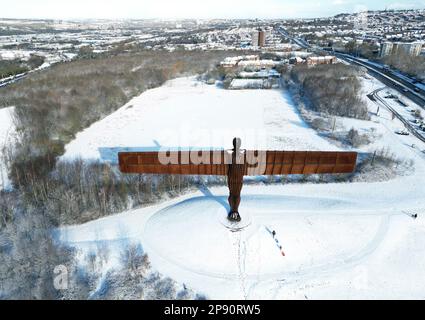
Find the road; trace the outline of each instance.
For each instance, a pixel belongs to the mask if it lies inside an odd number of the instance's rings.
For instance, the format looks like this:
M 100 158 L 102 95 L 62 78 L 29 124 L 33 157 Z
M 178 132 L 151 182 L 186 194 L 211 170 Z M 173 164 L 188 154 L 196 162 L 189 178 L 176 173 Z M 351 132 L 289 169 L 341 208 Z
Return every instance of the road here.
M 382 82 L 389 87 L 397 91 L 408 98 L 413 101 L 420 106 L 425 109 L 425 96 L 422 90 L 420 90 L 417 92 L 411 87 L 416 88 L 413 84 L 406 85 L 407 82 L 408 81 L 392 73 L 388 73 L 379 68 L 378 66 L 364 60 L 356 58 L 352 56 L 345 54 L 338 53 L 334 53 L 337 57 L 345 61 L 355 65 L 361 66 L 367 69 L 370 75 L 371 75 Z
M 24 74 L 20 74 L 13 77 L 14 78 L 10 77 L 4 79 L 0 79 L 0 88 L 4 87 L 8 85 L 12 84 L 25 78 L 29 73 L 22 73 Z
M 337 57 L 351 64 L 366 68 L 369 74 L 377 79 L 389 87 L 397 91 L 402 95 L 413 101 L 420 106 L 425 109 L 425 92 L 417 87 L 412 82 L 400 75 L 384 69 L 384 66 L 372 63 L 367 60 L 357 58 L 347 54 L 333 52 Z M 392 112 L 405 126 L 408 131 L 420 140 L 425 142 L 425 137 L 418 132 L 415 127 L 384 100 L 377 94 L 385 88 L 381 88 L 368 95 L 369 98 L 377 103 L 381 103 L 386 108 Z M 283 27 L 277 30 L 282 36 L 290 40 L 305 49 L 313 49 L 304 39 L 292 37 Z M 326 50 L 320 49 L 315 49 L 316 52 L 322 53 Z
M 59 63 L 71 61 L 69 58 L 62 54 L 59 54 L 59 56 L 62 60 L 54 62 L 49 62 L 45 63 L 38 67 L 27 72 L 8 77 L 6 78 L 0 79 L 0 89 L 7 86 L 22 80 L 29 76 L 30 75 L 38 72 L 43 71 L 49 68 L 53 65 Z
M 405 126 L 407 130 L 417 138 L 423 142 L 425 142 L 425 136 L 419 133 L 416 128 L 393 108 L 381 97 L 377 94 L 387 88 L 382 88 L 374 91 L 370 94 L 368 96 L 369 98 L 377 103 L 380 103 L 397 117 Z
M 420 98 L 425 99 L 425 91 L 420 87 L 413 83 L 413 80 L 408 77 L 394 71 L 390 69 L 385 69 L 385 66 L 378 63 L 373 63 L 366 59 L 363 59 L 350 56 L 350 58 L 357 62 L 361 63 L 368 66 L 370 68 L 389 77 L 393 80 L 397 82 L 417 96 L 422 97 Z
M 355 65 L 361 66 L 367 69 L 370 75 L 371 75 L 379 80 L 389 87 L 396 90 L 400 93 L 416 103 L 420 106 L 425 109 L 425 91 L 421 88 L 415 85 L 412 80 L 409 81 L 407 77 L 401 75 L 388 70 L 384 70 L 384 66 L 376 64 L 364 59 L 360 59 L 351 55 L 335 52 L 333 52 L 338 58 Z M 312 49 L 314 48 L 303 39 L 292 36 L 282 27 L 277 30 L 282 36 L 288 39 L 305 49 Z M 318 53 L 329 52 L 319 48 L 314 50 Z
M 278 32 L 284 37 L 288 39 L 299 46 L 304 49 L 311 49 L 311 47 L 308 42 L 301 38 L 297 38 L 292 36 L 282 27 L 278 29 Z

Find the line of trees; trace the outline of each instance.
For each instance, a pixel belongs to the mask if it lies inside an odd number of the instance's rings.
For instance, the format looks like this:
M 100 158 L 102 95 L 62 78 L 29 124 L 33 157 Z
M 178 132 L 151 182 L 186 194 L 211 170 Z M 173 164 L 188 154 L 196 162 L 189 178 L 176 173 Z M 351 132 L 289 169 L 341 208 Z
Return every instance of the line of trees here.
M 46 71 L 35 74 L 25 80 L 2 89 L 0 97 L 0 107 L 15 106 L 16 125 L 20 138 L 13 155 L 11 177 L 15 185 L 26 185 L 22 178 L 31 162 L 36 162 L 34 173 L 43 176 L 53 169 L 56 157 L 63 154 L 65 144 L 72 140 L 78 132 L 113 112 L 135 96 L 148 89 L 160 86 L 167 80 L 179 76 L 203 73 L 219 62 L 226 56 L 240 54 L 240 52 L 214 51 L 180 51 L 171 53 L 167 51 L 144 51 L 138 53 L 120 54 L 92 59 L 80 59 L 76 61 L 56 65 Z
M 299 94 L 306 104 L 315 111 L 329 115 L 355 118 L 358 119 L 369 119 L 367 107 L 361 97 L 361 91 L 362 85 L 358 78 L 361 75 L 362 71 L 354 67 L 341 64 L 333 65 L 321 65 L 314 67 L 310 67 L 303 65 L 295 66 L 292 70 L 290 75 L 291 79 L 298 87 Z
M 0 60 L 0 79 L 9 77 L 15 75 L 27 72 L 30 69 L 20 60 Z
M 186 287 L 181 287 L 170 278 L 166 278 L 151 268 L 148 256 L 140 245 L 130 244 L 122 249 L 119 264 L 104 275 L 104 266 L 110 258 L 108 248 L 100 245 L 95 252 L 86 253 L 83 258 L 79 257 L 74 249 L 60 245 L 52 237 L 51 227 L 44 217 L 44 212 L 37 208 L 24 208 L 20 206 L 19 215 L 13 224 L 9 223 L 0 230 L 0 300 L 13 299 L 36 300 L 83 299 L 134 299 L 157 300 L 161 299 L 174 300 L 205 299 L 204 295 L 197 293 Z M 55 281 L 59 275 L 56 271 L 58 267 L 65 268 L 66 273 L 60 288 L 55 287 Z
M 382 62 L 385 64 L 390 65 L 403 72 L 410 75 L 418 78 L 419 79 L 425 80 L 425 57 L 421 56 L 413 57 L 401 50 L 395 54 L 390 55 L 382 59 Z
M 0 79 L 5 78 L 19 74 L 27 72 L 40 66 L 44 63 L 44 57 L 36 55 L 32 55 L 28 60 L 17 59 L 11 60 L 0 60 Z

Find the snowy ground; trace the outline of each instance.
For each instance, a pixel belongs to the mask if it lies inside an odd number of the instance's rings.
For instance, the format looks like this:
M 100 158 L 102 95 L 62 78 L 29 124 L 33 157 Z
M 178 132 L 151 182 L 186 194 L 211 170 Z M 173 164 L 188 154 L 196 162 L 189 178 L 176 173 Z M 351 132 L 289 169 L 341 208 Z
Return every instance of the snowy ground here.
M 7 188 L 9 186 L 9 182 L 6 169 L 3 158 L 4 154 L 4 148 L 10 143 L 13 138 L 14 128 L 12 119 L 13 107 L 9 108 L 0 109 L 0 190 Z
M 234 91 L 221 89 L 198 82 L 191 78 L 181 78 L 168 82 L 162 87 L 151 90 L 134 99 L 117 111 L 77 135 L 76 139 L 66 146 L 66 152 L 62 159 L 81 157 L 85 159 L 100 159 L 113 162 L 117 160 L 117 152 L 121 150 L 158 150 L 162 148 L 230 148 L 234 137 L 242 137 L 242 148 L 309 150 L 333 150 L 337 148 L 321 138 L 301 120 L 293 106 L 289 95 L 285 94 L 280 90 L 242 90 Z
M 227 188 L 211 188 L 210 192 L 197 192 L 150 207 L 134 210 L 81 225 L 61 228 L 61 240 L 80 249 L 82 255 L 104 245 L 108 246 L 113 254 L 107 267 L 113 268 L 119 261 L 119 247 L 134 242 L 141 242 L 148 253 L 155 269 L 179 282 L 205 294 L 210 298 L 233 299 L 278 299 L 425 298 L 425 290 L 421 279 L 425 277 L 425 190 L 423 183 L 425 176 L 425 156 L 420 149 L 425 149 L 414 137 L 399 137 L 394 134 L 394 129 L 401 125 L 383 110 L 379 117 L 373 117 L 371 121 L 339 119 L 340 126 L 369 130 L 375 128 L 378 138 L 372 145 L 358 151 L 364 151 L 381 146 L 388 146 L 397 156 L 415 161 L 415 174 L 380 183 L 302 184 L 263 186 L 245 186 L 240 211 L 252 223 L 243 232 L 233 233 L 221 225 L 227 211 Z M 113 114 L 82 132 L 67 147 L 64 159 L 80 157 L 114 162 L 117 151 L 123 148 L 150 150 L 166 146 L 229 148 L 232 136 L 240 135 L 246 148 L 272 148 L 289 150 L 304 149 L 336 150 L 335 146 L 319 136 L 302 122 L 288 96 L 276 90 L 228 91 L 194 82 L 190 79 L 177 79 L 160 88 L 146 92 Z M 369 79 L 365 81 L 367 94 L 382 85 Z M 275 230 L 284 255 L 269 231 Z M 420 213 L 415 221 L 406 212 Z M 257 132 L 261 133 L 262 139 L 249 139 Z M 373 102 L 367 101 L 371 110 L 377 109 Z M 210 139 L 213 133 L 218 139 Z
M 252 225 L 241 233 L 231 233 L 220 224 L 220 219 L 226 212 L 224 205 L 226 189 L 216 188 L 210 190 L 215 197 L 205 197 L 200 193 L 190 195 L 152 207 L 132 211 L 79 226 L 62 229 L 62 239 L 66 242 L 75 245 L 86 252 L 97 249 L 99 243 L 113 247 L 140 241 L 148 253 L 155 269 L 164 274 L 199 291 L 204 292 L 211 298 L 240 299 L 246 298 L 301 299 L 306 295 L 310 298 L 424 298 L 425 294 L 421 280 L 425 275 L 425 260 L 423 256 L 425 236 L 425 222 L 422 215 L 416 221 L 402 213 L 403 209 L 422 206 L 421 200 L 405 203 L 402 196 L 393 195 L 394 202 L 378 191 L 378 186 L 356 185 L 329 185 L 325 187 L 313 185 L 245 187 L 240 212 L 252 216 Z M 275 230 L 286 256 L 282 256 L 267 228 Z

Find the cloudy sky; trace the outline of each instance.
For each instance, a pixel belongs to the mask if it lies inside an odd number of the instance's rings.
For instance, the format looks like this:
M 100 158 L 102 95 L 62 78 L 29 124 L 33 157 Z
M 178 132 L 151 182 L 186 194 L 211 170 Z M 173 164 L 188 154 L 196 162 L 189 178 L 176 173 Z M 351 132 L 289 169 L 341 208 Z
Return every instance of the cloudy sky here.
M 85 18 L 113 18 L 117 19 L 124 18 L 162 18 L 166 19 L 183 18 L 284 18 L 328 16 L 343 12 L 355 12 L 367 9 L 373 10 L 378 9 L 396 9 L 425 8 L 425 0 L 285 0 L 118 0 L 68 0 L 64 1 L 54 0 L 0 0 L 0 17 L 7 18 L 56 18 L 60 19 Z

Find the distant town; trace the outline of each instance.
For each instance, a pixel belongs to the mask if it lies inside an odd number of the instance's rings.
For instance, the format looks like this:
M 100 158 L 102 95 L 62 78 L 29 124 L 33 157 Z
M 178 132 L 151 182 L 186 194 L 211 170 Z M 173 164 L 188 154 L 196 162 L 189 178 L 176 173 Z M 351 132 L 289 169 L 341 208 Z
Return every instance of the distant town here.
M 425 24 L 425 10 L 393 11 L 362 12 L 354 14 L 342 14 L 328 18 L 291 20 L 184 20 L 180 21 L 138 20 L 113 21 L 95 20 L 82 21 L 28 20 L 0 19 L 0 60 L 9 62 L 0 69 L 0 85 L 21 78 L 28 72 L 45 68 L 55 63 L 67 61 L 80 57 L 94 56 L 107 52 L 115 52 L 135 49 L 142 50 L 248 50 L 269 54 L 272 60 L 295 64 L 327 64 L 336 62 L 333 52 L 346 53 L 374 60 L 383 64 L 391 64 L 390 56 L 401 55 L 395 66 L 413 76 L 421 79 L 425 77 L 416 67 L 412 68 L 407 58 L 424 56 Z M 326 54 L 324 49 L 331 53 Z

